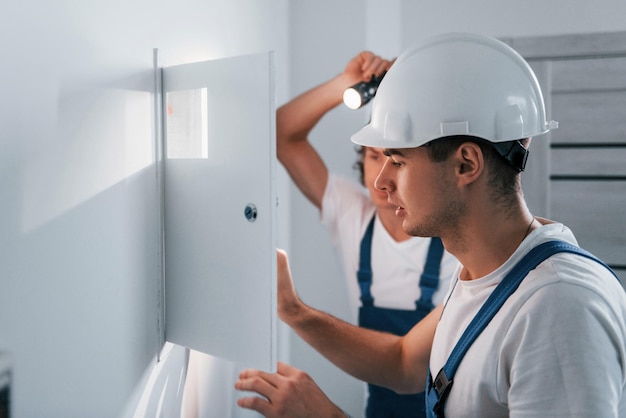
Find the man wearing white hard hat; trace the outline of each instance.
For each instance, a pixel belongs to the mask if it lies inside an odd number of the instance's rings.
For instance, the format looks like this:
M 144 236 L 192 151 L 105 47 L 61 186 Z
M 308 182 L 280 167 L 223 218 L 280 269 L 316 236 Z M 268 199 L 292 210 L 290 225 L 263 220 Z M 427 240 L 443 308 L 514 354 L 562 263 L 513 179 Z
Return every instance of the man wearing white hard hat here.
M 359 147 L 356 167 L 359 171 L 361 184 L 330 171 L 309 137 L 319 121 L 342 102 L 346 95 L 372 76 L 382 77 L 393 62 L 364 50 L 349 61 L 341 73 L 299 95 L 276 110 L 276 138 L 277 156 L 296 186 L 319 211 L 320 221 L 329 231 L 335 250 L 341 260 L 353 323 L 366 328 L 403 335 L 443 300 L 458 261 L 444 250 L 439 238 L 410 236 L 402 228 L 402 219 L 395 216 L 395 207 L 387 203 L 387 193 L 375 188 L 374 182 L 385 161 L 381 148 Z M 373 418 L 425 418 L 424 393 L 400 395 L 386 388 L 368 384 L 364 417 Z M 357 94 L 356 98 L 360 106 L 362 97 Z
M 547 121 L 542 93 L 530 67 L 514 50 L 493 38 L 468 34 L 449 34 L 431 38 L 400 55 L 381 83 L 373 106 L 371 123 L 353 136 L 354 143 L 384 148 L 387 160 L 376 181 L 376 187 L 387 192 L 389 202 L 397 206 L 396 215 L 403 220 L 403 230 L 415 236 L 439 236 L 447 250 L 461 262 L 444 302 L 402 338 L 355 328 L 300 302 L 292 285 L 286 254 L 279 250 L 279 316 L 306 341 L 341 368 L 356 377 L 406 394 L 427 389 L 427 413 L 433 417 L 626 417 L 626 293 L 611 270 L 591 254 L 579 248 L 572 232 L 564 224 L 533 216 L 524 202 L 520 176 L 525 167 L 530 139 L 557 127 L 556 122 Z M 343 416 L 339 406 L 333 405 L 305 373 L 280 363 L 276 374 L 246 369 L 236 385 L 239 389 L 252 390 L 264 396 L 240 399 L 240 405 L 256 410 L 268 417 L 295 416 Z

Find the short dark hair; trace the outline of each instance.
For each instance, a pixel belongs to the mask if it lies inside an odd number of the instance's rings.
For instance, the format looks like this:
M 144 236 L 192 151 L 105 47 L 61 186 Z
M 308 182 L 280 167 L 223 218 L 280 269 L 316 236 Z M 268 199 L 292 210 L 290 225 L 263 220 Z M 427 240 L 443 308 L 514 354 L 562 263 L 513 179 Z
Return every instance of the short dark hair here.
M 427 145 L 429 157 L 433 162 L 442 162 L 448 159 L 458 148 L 462 143 L 469 142 L 477 144 L 480 148 L 484 156 L 489 172 L 489 182 L 493 189 L 495 198 L 507 200 L 510 197 L 517 194 L 521 189 L 521 178 L 518 171 L 487 141 L 477 137 L 462 135 L 437 139 L 430 142 Z M 521 140 L 522 145 L 528 145 L 529 138 Z
M 356 145 L 355 150 L 357 154 L 357 159 L 353 165 L 353 168 L 356 169 L 359 174 L 359 179 L 361 184 L 364 185 L 364 163 L 365 147 L 363 146 L 357 146 Z

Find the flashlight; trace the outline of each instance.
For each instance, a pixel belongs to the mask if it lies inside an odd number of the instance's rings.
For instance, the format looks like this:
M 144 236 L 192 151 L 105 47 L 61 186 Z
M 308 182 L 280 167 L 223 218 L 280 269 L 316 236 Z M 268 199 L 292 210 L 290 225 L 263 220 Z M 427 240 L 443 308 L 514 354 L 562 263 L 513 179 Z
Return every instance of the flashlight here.
M 370 81 L 366 82 L 360 82 L 352 86 L 344 91 L 343 98 L 344 104 L 351 109 L 358 109 L 368 103 L 376 94 L 378 87 L 386 72 L 379 77 L 372 75 Z

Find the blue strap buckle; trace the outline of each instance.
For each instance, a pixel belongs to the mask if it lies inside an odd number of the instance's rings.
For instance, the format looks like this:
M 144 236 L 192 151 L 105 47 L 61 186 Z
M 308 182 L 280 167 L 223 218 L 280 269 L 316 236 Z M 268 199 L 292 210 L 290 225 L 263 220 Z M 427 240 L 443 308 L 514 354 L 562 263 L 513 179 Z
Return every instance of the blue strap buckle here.
M 433 382 L 433 388 L 437 393 L 439 398 L 433 410 L 439 415 L 442 410 L 448 395 L 449 395 L 453 382 L 454 381 L 448 379 L 445 372 L 443 368 L 442 368 L 437 375 Z

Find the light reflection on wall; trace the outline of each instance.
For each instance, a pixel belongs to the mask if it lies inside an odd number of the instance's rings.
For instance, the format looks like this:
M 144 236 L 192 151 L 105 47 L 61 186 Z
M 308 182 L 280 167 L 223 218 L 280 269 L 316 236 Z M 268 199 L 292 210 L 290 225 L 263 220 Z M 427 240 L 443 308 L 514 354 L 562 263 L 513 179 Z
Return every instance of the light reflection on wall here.
M 166 417 L 191 416 L 187 414 L 182 415 L 181 411 L 185 388 L 189 352 L 186 348 L 169 343 L 165 343 L 160 355 L 161 361 L 155 365 L 150 365 L 144 377 L 146 381 L 145 385 L 138 385 L 137 389 L 141 388 L 141 393 L 134 394 L 125 408 L 124 417 L 142 418 L 147 417 Z
M 56 131 L 45 133 L 48 137 L 29 161 L 22 174 L 22 231 L 28 232 L 48 222 L 151 165 L 154 161 L 154 148 L 151 92 L 91 88 L 84 91 L 73 91 L 71 95 L 59 98 Z

